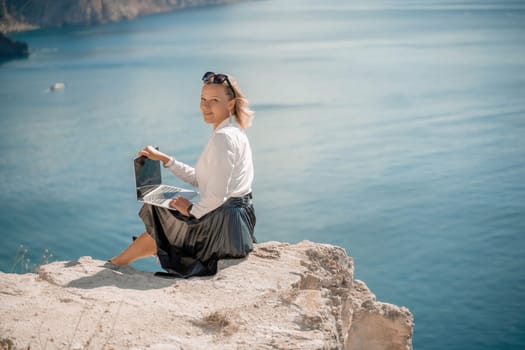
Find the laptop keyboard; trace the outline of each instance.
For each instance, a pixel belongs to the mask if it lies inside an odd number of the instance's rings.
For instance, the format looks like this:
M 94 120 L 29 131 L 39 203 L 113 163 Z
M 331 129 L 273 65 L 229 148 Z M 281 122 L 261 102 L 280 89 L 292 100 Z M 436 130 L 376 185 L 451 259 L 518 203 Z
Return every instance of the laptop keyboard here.
M 176 195 L 182 191 L 182 189 L 172 186 L 163 185 L 156 190 L 152 193 L 145 196 L 144 200 L 155 203 L 160 204 L 166 200 L 166 199 L 170 199 L 175 197 Z

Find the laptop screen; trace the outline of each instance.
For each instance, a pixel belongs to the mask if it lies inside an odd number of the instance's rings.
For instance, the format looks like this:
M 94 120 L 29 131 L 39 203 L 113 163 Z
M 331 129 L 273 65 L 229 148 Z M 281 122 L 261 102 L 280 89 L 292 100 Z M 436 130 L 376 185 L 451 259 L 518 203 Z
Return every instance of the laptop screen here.
M 137 193 L 139 196 L 139 189 L 143 188 L 147 190 L 153 186 L 161 184 L 161 174 L 160 161 L 152 160 L 144 156 L 136 157 L 134 161 L 135 174 Z

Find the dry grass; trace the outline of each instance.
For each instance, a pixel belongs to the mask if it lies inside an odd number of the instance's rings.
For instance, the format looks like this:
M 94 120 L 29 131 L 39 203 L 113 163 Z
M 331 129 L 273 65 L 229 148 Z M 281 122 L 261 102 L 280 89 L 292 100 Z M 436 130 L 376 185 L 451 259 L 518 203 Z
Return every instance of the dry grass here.
M 12 340 L 7 338 L 4 338 L 0 339 L 0 350 L 13 350 L 14 348 L 14 344 Z
M 46 247 L 37 263 L 32 263 L 30 258 L 27 256 L 29 249 L 20 244 L 16 251 L 14 260 L 11 269 L 11 273 L 19 273 L 23 274 L 28 273 L 36 273 L 40 265 L 44 265 L 49 263 L 53 255 Z M 4 350 L 1 347 L 0 350 Z
M 214 332 L 221 332 L 223 335 L 228 336 L 238 331 L 239 328 L 238 324 L 230 320 L 230 318 L 221 312 L 216 311 L 211 313 L 204 316 L 201 320 L 195 321 L 193 323 L 198 326 L 205 329 L 210 330 Z
M 230 322 L 227 317 L 219 312 L 214 312 L 212 313 L 207 315 L 203 317 L 202 321 L 203 325 L 210 326 L 208 327 L 218 328 L 222 329 L 230 325 Z
M 18 349 L 16 348 L 14 343 L 11 339 L 7 338 L 0 338 L 0 350 L 14 350 Z M 29 345 L 25 350 L 30 350 L 30 349 Z

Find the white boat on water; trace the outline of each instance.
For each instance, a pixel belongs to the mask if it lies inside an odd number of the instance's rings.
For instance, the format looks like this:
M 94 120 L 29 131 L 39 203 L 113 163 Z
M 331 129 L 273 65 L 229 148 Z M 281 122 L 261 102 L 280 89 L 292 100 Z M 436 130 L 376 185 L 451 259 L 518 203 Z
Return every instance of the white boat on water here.
M 65 88 L 65 84 L 61 82 L 57 82 L 50 86 L 50 90 L 53 91 L 61 90 Z

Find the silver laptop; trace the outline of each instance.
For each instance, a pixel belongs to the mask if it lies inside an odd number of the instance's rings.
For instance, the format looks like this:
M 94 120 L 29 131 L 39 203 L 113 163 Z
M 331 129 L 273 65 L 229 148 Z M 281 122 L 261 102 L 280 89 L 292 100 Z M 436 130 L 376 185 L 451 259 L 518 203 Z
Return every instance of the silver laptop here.
M 173 186 L 162 184 L 161 171 L 161 166 L 160 161 L 152 160 L 144 156 L 140 156 L 134 159 L 134 165 L 136 184 L 137 201 L 175 210 L 169 206 L 170 201 L 176 196 L 180 196 L 190 200 L 198 196 L 198 192 Z

